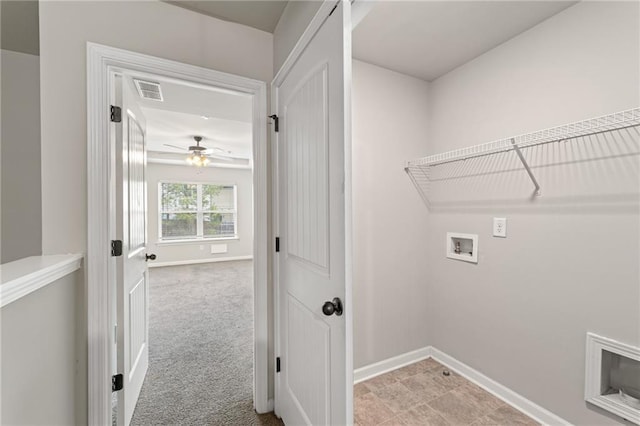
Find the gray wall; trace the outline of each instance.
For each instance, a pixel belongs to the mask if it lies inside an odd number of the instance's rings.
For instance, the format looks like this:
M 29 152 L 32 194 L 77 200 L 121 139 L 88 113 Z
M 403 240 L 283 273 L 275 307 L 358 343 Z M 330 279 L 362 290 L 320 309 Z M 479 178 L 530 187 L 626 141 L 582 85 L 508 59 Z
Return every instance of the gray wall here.
M 532 186 L 514 158 L 500 156 L 448 171 L 452 174 L 500 171 L 514 166 L 519 171 L 442 182 L 432 195 L 439 204 L 426 215 L 428 248 L 424 254 L 428 272 L 423 282 L 430 287 L 425 303 L 432 345 L 575 424 L 608 424 L 616 422 L 593 411 L 583 401 L 586 331 L 590 331 L 634 345 L 640 344 L 640 298 L 638 201 L 640 176 L 637 154 L 639 133 L 621 133 L 534 148 L 526 152 L 542 185 L 542 197 L 529 201 Z M 440 152 L 631 108 L 640 105 L 639 6 L 637 2 L 581 2 L 430 84 L 430 115 L 424 154 Z M 449 231 L 479 233 L 479 261 L 477 265 L 445 259 L 445 233 Z M 492 217 L 507 217 L 507 239 L 492 238 Z
M 39 52 L 39 19 L 38 15 L 39 3 L 37 0 L 22 0 L 18 1 L 4 1 L 0 2 L 0 43 L 2 49 L 25 53 L 38 56 Z
M 0 39 L 2 49 L 0 63 L 1 86 L 0 147 L 1 168 L 0 177 L 1 186 L 0 215 L 1 219 L 0 228 L 0 263 L 5 263 L 28 256 L 42 254 L 40 158 L 40 111 L 39 52 L 38 1 L 1 1 L 0 6 Z
M 210 167 L 202 169 L 190 166 L 155 164 L 151 162 L 148 166 L 148 238 L 150 250 L 158 256 L 157 262 L 168 262 L 198 260 L 243 256 L 253 256 L 253 207 L 252 170 L 214 168 Z M 237 184 L 238 232 L 238 240 L 225 240 L 194 243 L 170 244 L 158 244 L 158 185 L 160 181 L 187 182 L 198 182 L 220 184 Z M 226 244 L 229 252 L 221 254 L 211 254 L 211 245 Z
M 306 1 L 289 1 L 282 14 L 273 34 L 274 46 L 273 73 L 276 74 L 294 47 L 308 25 L 321 5 L 323 1 Z
M 40 145 L 40 107 L 39 56 L 2 49 L 1 54 L 1 137 L 1 164 L 0 168 L 1 194 L 1 232 L 0 263 L 6 263 L 28 256 L 42 254 L 41 168 Z
M 2 308 L 0 312 L 0 319 L 2 340 L 1 351 L 1 414 L 0 423 L 8 425 L 63 425 L 82 424 L 85 420 L 76 418 L 77 405 L 84 402 L 86 391 L 74 394 L 77 367 L 76 362 L 76 327 L 78 316 L 76 292 L 83 271 L 76 271 Z
M 354 320 L 354 367 L 358 368 L 400 354 L 429 345 L 428 333 L 431 328 L 425 306 L 428 295 L 426 281 L 427 267 L 424 257 L 427 247 L 426 212 L 403 168 L 403 162 L 408 158 L 423 156 L 427 130 L 428 99 L 427 82 L 359 61 L 354 59 L 352 96 L 353 106 L 353 190 L 354 262 L 353 268 Z

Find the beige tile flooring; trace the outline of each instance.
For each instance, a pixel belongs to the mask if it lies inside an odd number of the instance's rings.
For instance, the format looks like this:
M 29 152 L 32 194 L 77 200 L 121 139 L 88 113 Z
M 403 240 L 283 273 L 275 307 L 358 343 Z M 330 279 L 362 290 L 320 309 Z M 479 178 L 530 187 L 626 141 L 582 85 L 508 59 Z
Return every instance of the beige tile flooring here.
M 385 374 L 355 385 L 354 390 L 354 405 L 355 421 L 357 426 L 370 426 L 379 425 L 390 426 L 401 425 L 430 426 L 471 425 L 476 426 L 499 425 L 509 426 L 524 425 L 536 425 L 536 422 L 464 378 L 450 370 L 450 376 L 444 376 L 443 371 L 448 369 L 431 358 Z

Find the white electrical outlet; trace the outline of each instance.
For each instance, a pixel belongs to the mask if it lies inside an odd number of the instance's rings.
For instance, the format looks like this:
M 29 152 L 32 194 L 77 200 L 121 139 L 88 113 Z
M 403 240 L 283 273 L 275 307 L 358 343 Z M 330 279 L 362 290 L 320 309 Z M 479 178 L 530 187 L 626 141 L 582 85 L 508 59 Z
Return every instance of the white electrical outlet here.
M 493 236 L 495 237 L 499 237 L 506 238 L 507 234 L 507 225 L 506 218 L 493 218 Z

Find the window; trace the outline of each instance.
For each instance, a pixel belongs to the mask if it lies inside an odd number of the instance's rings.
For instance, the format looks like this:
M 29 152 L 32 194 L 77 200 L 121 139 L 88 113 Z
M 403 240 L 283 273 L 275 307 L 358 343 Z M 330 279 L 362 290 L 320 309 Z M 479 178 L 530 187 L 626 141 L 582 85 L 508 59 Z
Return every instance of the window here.
M 197 183 L 178 183 L 160 182 L 159 187 L 160 209 L 160 239 L 166 241 L 227 238 L 237 237 L 237 187 L 233 185 L 221 185 Z

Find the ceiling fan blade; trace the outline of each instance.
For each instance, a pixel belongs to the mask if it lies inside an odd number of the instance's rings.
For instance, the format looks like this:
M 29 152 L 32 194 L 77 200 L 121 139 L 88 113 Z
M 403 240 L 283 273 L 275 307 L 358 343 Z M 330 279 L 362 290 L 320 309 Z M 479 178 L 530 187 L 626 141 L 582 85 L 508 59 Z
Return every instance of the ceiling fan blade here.
M 218 147 L 209 147 L 211 148 L 206 148 L 205 153 L 211 153 L 211 154 L 215 153 L 219 155 L 231 155 L 232 153 L 231 151 L 222 149 Z
M 169 144 L 162 144 L 165 146 L 180 150 L 181 151 L 189 151 L 183 147 L 181 147 Z

